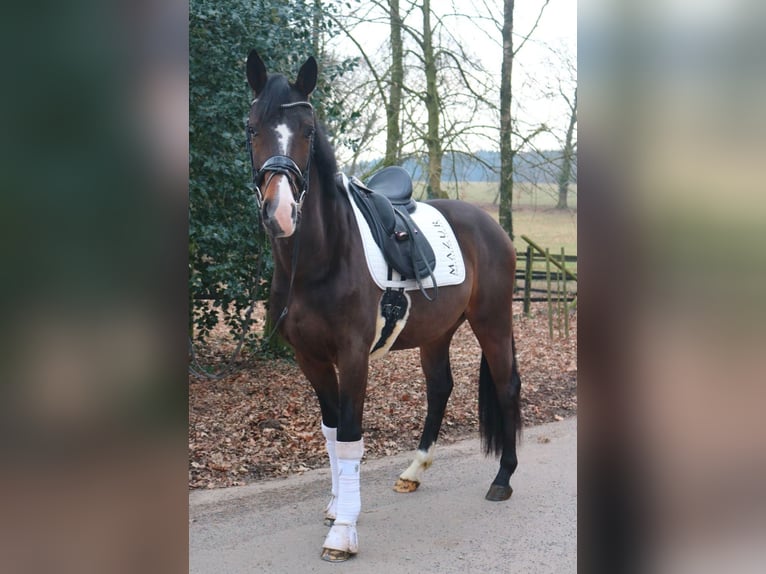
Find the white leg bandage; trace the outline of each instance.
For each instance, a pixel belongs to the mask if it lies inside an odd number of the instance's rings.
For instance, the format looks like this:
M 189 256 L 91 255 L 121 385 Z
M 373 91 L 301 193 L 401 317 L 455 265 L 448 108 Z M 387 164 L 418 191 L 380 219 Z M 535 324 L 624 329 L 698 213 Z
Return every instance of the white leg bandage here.
M 358 543 L 356 525 L 361 509 L 360 482 L 360 462 L 364 451 L 363 440 L 352 442 L 336 442 L 336 453 L 338 460 L 338 491 L 337 496 L 336 519 L 325 540 L 323 547 L 337 550 L 346 551 L 353 554 L 358 551 Z
M 336 517 L 336 511 L 338 491 L 338 461 L 336 453 L 336 444 L 337 428 L 326 427 L 322 422 L 322 432 L 326 441 L 326 449 L 330 460 L 332 487 L 331 488 L 331 498 L 325 510 L 325 517 L 333 521 Z

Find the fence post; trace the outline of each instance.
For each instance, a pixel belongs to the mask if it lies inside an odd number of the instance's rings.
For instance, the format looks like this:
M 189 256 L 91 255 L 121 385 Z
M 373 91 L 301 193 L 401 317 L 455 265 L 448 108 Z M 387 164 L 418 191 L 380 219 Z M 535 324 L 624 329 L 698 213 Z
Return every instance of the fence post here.
M 524 300 L 523 307 L 525 316 L 529 316 L 530 314 L 532 271 L 533 264 L 532 247 L 528 244 L 526 249 L 525 258 L 526 263 L 524 285 Z
M 561 337 L 562 325 L 563 318 L 561 314 L 561 277 L 563 274 L 560 270 L 556 274 L 556 328 L 558 331 L 560 337 Z M 550 257 L 556 257 L 554 254 Z
M 545 248 L 546 270 L 547 298 L 548 321 L 549 333 L 550 338 L 553 339 L 553 328 L 552 305 L 551 283 L 550 268 L 551 270 L 549 248 Z
M 565 337 L 569 338 L 569 319 L 568 296 L 567 276 L 566 271 L 566 260 L 565 249 L 562 245 L 561 250 L 562 264 L 564 268 L 565 272 L 563 274 L 563 285 L 564 303 L 563 305 L 564 319 Z
M 530 245 L 539 251 L 541 254 L 546 252 L 539 245 L 525 235 L 521 234 L 521 238 L 525 241 Z M 577 277 L 575 273 L 574 273 L 569 270 L 565 270 L 572 280 L 577 281 Z M 551 263 L 563 271 L 565 269 L 559 262 L 554 260 Z

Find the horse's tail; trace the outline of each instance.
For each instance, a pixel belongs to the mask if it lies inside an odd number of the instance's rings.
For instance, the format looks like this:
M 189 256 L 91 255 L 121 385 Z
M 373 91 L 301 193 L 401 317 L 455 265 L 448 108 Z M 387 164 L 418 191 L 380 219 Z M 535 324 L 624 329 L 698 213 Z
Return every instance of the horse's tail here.
M 480 431 L 483 446 L 487 455 L 494 452 L 496 456 L 500 455 L 505 442 L 504 438 L 505 424 L 501 404 L 497 395 L 497 388 L 494 383 L 485 355 L 482 352 L 479 377 L 479 413 Z M 512 336 L 512 346 L 513 360 L 511 376 L 511 386 L 505 388 L 510 390 L 511 417 L 515 427 L 516 439 L 520 437 L 522 423 L 521 419 L 520 398 L 521 379 L 517 367 L 515 348 L 515 342 Z

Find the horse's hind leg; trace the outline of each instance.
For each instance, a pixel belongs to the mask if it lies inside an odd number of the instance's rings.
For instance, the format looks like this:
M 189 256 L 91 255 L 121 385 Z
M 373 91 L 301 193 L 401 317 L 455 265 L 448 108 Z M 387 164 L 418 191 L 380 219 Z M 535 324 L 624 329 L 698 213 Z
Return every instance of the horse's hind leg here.
M 521 382 L 516 365 L 512 326 L 510 295 L 506 302 L 484 297 L 478 306 L 467 313 L 468 319 L 482 349 L 482 355 L 479 379 L 479 407 L 480 429 L 486 452 L 500 455 L 500 468 L 485 498 L 494 501 L 507 500 L 511 495 L 510 478 L 517 466 L 516 438 L 521 426 L 520 393 Z
M 449 357 L 449 351 L 450 341 L 457 326 L 436 342 L 420 347 L 421 364 L 426 377 L 427 387 L 427 414 L 421 439 L 413 461 L 410 465 L 400 476 L 394 486 L 394 491 L 402 493 L 413 492 L 419 487 L 423 473 L 432 464 L 435 445 L 449 398 L 453 387 L 453 380 L 451 372 Z
M 478 337 L 482 346 L 483 354 L 480 370 L 479 393 L 480 424 L 487 454 L 493 452 L 500 455 L 500 468 L 485 497 L 487 500 L 498 501 L 507 500 L 512 494 L 510 479 L 518 464 L 516 452 L 516 438 L 521 426 L 520 403 L 520 391 L 521 383 L 516 364 L 512 333 L 508 338 L 493 339 L 489 341 L 482 337 Z

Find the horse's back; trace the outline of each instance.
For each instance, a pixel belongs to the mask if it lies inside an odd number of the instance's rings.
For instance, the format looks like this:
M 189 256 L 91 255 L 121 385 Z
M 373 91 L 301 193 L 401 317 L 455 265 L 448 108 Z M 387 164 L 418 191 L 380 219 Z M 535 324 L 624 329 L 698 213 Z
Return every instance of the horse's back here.
M 498 222 L 494 220 L 488 212 L 477 206 L 460 200 L 440 199 L 434 199 L 426 202 L 443 213 L 456 235 L 464 256 L 470 260 L 465 263 L 484 264 L 491 264 L 495 267 L 501 267 L 510 268 L 511 274 L 515 273 L 516 253 L 511 239 Z

